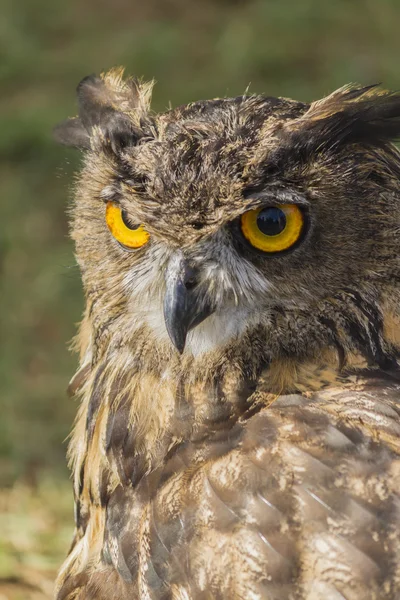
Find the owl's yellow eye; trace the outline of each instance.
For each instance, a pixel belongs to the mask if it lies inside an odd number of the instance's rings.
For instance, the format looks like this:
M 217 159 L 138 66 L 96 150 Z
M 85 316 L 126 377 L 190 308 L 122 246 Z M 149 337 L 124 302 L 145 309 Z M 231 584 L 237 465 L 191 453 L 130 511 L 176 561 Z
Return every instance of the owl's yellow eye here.
M 107 225 L 112 234 L 119 243 L 128 248 L 139 248 L 145 245 L 149 240 L 149 233 L 144 229 L 143 225 L 136 225 L 130 222 L 124 210 L 112 202 L 108 202 L 106 208 L 106 219 Z
M 304 226 L 304 216 L 302 211 L 297 205 L 291 204 L 281 204 L 273 206 L 264 207 L 248 211 L 241 216 L 241 228 L 244 236 L 252 246 L 266 253 L 274 253 L 281 252 L 290 248 L 299 240 Z

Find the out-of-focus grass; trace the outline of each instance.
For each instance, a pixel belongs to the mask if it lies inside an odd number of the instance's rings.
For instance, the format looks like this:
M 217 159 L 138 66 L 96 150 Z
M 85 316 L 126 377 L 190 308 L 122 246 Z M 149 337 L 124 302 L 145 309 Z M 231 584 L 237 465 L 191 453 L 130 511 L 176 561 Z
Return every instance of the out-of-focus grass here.
M 8 489 L 3 490 L 0 494 L 0 600 L 43 600 L 52 598 L 55 574 L 65 556 L 72 534 L 72 496 L 69 482 L 65 481 L 44 480 L 34 487 L 19 483 Z
M 242 94 L 250 83 L 250 92 L 289 96 L 304 100 L 315 99 L 352 80 L 367 84 L 382 81 L 386 87 L 400 88 L 399 0 L 207 0 L 34 0 L 2 0 L 0 26 L 0 437 L 0 523 L 0 598 L 42 599 L 47 596 L 53 571 L 67 549 L 72 521 L 72 502 L 65 464 L 66 439 L 77 405 L 63 393 L 76 365 L 66 348 L 83 308 L 79 277 L 67 231 L 68 187 L 80 159 L 76 152 L 55 146 L 51 138 L 52 125 L 76 112 L 74 88 L 84 75 L 124 64 L 129 73 L 157 80 L 153 106 L 155 110 L 207 97 Z

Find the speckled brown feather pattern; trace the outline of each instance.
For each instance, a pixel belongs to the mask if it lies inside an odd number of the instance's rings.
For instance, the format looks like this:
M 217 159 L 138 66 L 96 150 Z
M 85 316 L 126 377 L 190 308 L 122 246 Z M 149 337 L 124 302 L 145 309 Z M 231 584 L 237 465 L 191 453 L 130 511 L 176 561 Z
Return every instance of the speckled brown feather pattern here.
M 76 345 L 80 353 L 80 368 L 69 388 L 82 399 L 70 447 L 76 506 L 76 536 L 57 580 L 57 600 L 204 600 L 208 599 L 317 600 L 395 600 L 400 597 L 400 381 L 398 360 L 400 341 L 399 289 L 400 157 L 390 141 L 400 134 L 400 96 L 375 89 L 344 88 L 311 106 L 291 100 L 258 96 L 197 102 L 155 116 L 149 109 L 151 87 L 114 71 L 99 78 L 86 78 L 78 87 L 79 115 L 58 128 L 59 140 L 84 149 L 84 165 L 77 181 L 71 226 L 88 303 Z M 240 234 L 238 217 L 249 208 L 278 203 L 294 203 L 302 206 L 308 218 L 304 239 L 290 252 L 267 257 L 251 249 Z M 189 333 L 181 356 L 168 338 L 163 319 L 166 268 L 179 252 L 197 273 L 193 299 L 200 307 L 211 301 L 215 312 Z M 148 246 L 129 253 L 109 233 L 104 217 L 107 200 L 122 207 L 133 222 L 143 223 L 151 236 Z

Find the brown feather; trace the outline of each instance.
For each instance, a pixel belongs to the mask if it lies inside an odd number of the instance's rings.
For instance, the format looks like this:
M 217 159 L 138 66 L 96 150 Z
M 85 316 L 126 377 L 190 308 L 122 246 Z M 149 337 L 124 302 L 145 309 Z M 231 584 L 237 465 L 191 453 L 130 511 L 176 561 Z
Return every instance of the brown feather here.
M 57 579 L 57 600 L 197 600 L 216 599 L 321 600 L 396 600 L 400 595 L 400 389 L 399 382 L 400 318 L 399 306 L 400 156 L 389 141 L 399 136 L 400 96 L 371 88 L 346 87 L 309 106 L 287 99 L 258 96 L 199 101 L 156 116 L 149 111 L 150 87 L 115 72 L 85 79 L 78 88 L 79 122 L 58 131 L 63 139 L 86 149 L 83 168 L 77 183 L 71 225 L 88 305 L 75 346 L 80 354 L 80 369 L 71 383 L 71 392 L 81 395 L 81 403 L 70 446 L 76 505 L 76 533 L 70 553 Z M 302 240 L 289 252 L 266 256 L 248 246 L 240 232 L 240 216 L 249 209 L 288 203 L 299 204 L 309 220 Z M 176 253 L 185 257 L 193 272 L 191 297 L 215 311 L 189 333 L 182 355 L 172 346 L 164 322 L 165 271 Z M 131 223 L 143 224 L 151 237 L 147 246 L 128 253 L 111 236 L 104 217 L 107 201 L 121 208 Z

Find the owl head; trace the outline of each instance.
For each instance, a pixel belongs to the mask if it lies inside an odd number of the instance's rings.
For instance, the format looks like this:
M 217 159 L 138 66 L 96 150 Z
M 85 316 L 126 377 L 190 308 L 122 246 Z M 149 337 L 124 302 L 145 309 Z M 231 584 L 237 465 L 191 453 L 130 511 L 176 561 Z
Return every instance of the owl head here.
M 196 363 L 205 359 L 218 363 L 222 356 L 258 366 L 286 356 L 306 360 L 332 350 L 342 365 L 351 354 L 359 354 L 371 365 L 386 369 L 395 367 L 399 343 L 399 307 L 400 154 L 390 142 L 400 134 L 400 95 L 374 87 L 345 87 L 312 104 L 259 95 L 199 101 L 154 115 L 150 109 L 151 85 L 124 78 L 121 69 L 97 77 L 89 76 L 78 85 L 79 116 L 63 123 L 55 130 L 59 141 L 83 150 L 83 167 L 77 179 L 72 216 L 72 232 L 87 298 L 83 354 L 92 361 L 124 351 L 154 357 L 153 365 L 168 361 Z

